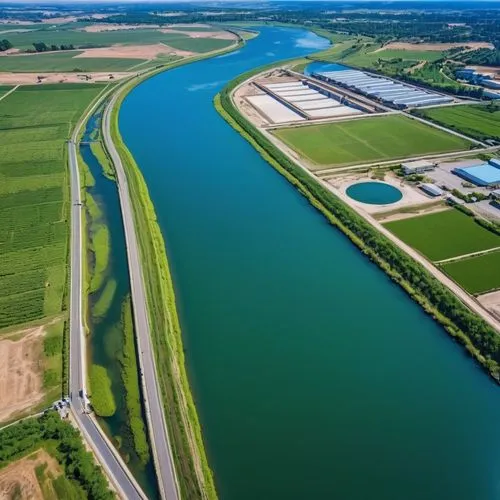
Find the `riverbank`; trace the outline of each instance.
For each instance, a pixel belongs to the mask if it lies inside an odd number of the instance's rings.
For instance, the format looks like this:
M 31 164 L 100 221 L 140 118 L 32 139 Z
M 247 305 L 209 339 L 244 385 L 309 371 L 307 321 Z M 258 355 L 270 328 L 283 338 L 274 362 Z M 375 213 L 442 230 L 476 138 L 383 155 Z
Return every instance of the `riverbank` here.
M 343 201 L 325 188 L 309 175 L 282 152 L 241 114 L 232 101 L 232 93 L 242 83 L 266 68 L 259 68 L 242 75 L 228 84 L 216 98 L 215 105 L 220 114 L 244 137 L 255 147 L 267 162 L 283 175 L 327 218 L 330 223 L 338 228 L 375 263 L 381 268 L 413 298 L 432 317 L 441 324 L 450 335 L 462 344 L 467 350 L 487 371 L 498 382 L 500 378 L 500 339 L 496 331 L 481 318 L 471 311 L 446 287 L 435 279 L 422 264 L 409 256 L 384 234 L 357 213 Z
M 173 64 L 154 72 L 149 73 L 121 88 L 112 111 L 110 129 L 111 138 L 124 165 L 129 187 L 136 228 L 141 228 L 140 251 L 143 264 L 143 275 L 148 302 L 149 318 L 156 360 L 156 364 L 164 405 L 164 413 L 170 438 L 173 442 L 172 447 L 175 451 L 175 465 L 182 495 L 188 497 L 216 498 L 215 487 L 204 449 L 201 431 L 185 368 L 181 333 L 176 309 L 175 296 L 162 235 L 157 223 L 154 208 L 149 197 L 147 187 L 139 169 L 122 140 L 118 126 L 118 115 L 121 104 L 129 91 L 143 81 L 157 73 L 212 56 L 222 54 L 238 48 L 245 43 L 240 39 L 239 43 L 227 49 Z

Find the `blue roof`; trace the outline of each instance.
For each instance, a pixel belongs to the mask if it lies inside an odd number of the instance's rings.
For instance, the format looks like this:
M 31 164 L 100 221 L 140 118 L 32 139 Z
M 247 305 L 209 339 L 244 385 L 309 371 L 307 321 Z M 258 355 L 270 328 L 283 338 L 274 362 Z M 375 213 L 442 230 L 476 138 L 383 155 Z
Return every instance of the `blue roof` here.
M 461 168 L 456 168 L 454 171 L 458 174 L 476 184 L 482 186 L 492 185 L 496 184 L 500 184 L 500 169 L 492 165 L 486 164 L 476 166 Z

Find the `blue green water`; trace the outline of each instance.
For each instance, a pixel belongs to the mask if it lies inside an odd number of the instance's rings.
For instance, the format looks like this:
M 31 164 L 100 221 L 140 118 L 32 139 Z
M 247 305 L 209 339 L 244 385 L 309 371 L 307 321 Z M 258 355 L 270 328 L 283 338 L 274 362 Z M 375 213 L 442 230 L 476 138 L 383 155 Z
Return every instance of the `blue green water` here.
M 347 188 L 346 193 L 350 198 L 368 204 L 382 205 L 394 203 L 398 201 L 402 198 L 402 192 L 397 188 L 387 183 L 370 181 L 371 182 L 361 182 L 353 184 Z
M 119 117 L 121 131 L 145 176 L 165 239 L 175 283 L 189 374 L 219 495 L 222 500 L 291 499 L 392 500 L 491 500 L 500 496 L 500 396 L 498 389 L 450 337 L 338 231 L 329 225 L 284 178 L 275 172 L 214 110 L 211 99 L 227 82 L 247 70 L 271 61 L 307 54 L 318 39 L 300 30 L 266 28 L 242 49 L 230 55 L 177 68 L 142 83 L 126 98 Z

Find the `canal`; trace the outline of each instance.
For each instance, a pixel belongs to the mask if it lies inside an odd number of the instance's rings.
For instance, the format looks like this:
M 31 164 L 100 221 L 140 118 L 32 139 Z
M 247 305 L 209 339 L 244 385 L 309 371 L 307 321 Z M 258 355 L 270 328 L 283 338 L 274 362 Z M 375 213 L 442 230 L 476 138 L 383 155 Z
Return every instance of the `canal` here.
M 273 499 L 418 500 L 487 500 L 499 497 L 500 441 L 500 400 L 498 388 L 428 316 L 317 212 L 286 180 L 276 173 L 213 109 L 212 98 L 228 81 L 247 70 L 276 60 L 302 56 L 324 47 L 325 41 L 304 30 L 264 27 L 259 36 L 237 52 L 192 64 L 155 76 L 135 88 L 124 101 L 119 118 L 121 133 L 145 176 L 165 239 L 175 284 L 189 374 L 220 499 L 237 500 Z

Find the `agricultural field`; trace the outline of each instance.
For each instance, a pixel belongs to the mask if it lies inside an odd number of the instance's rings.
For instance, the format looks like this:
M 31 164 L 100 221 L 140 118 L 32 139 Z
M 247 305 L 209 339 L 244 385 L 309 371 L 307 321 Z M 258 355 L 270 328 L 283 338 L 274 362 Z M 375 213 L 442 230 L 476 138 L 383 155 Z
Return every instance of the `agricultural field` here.
M 105 72 L 110 71 L 126 71 L 142 63 L 145 59 L 125 58 L 88 58 L 76 57 L 83 51 L 61 51 L 63 52 L 45 53 L 4 57 L 0 57 L 0 72 L 88 72 L 93 71 L 97 72 L 101 71 Z M 2 92 L 2 87 L 0 87 L 0 97 Z
M 4 95 L 12 88 L 11 86 L 1 85 L 0 86 L 0 99 Z
M 65 141 L 84 110 L 103 88 L 99 85 L 87 84 L 56 85 L 20 87 L 0 102 L 0 329 L 58 315 L 63 309 L 67 278 L 69 185 L 66 161 L 67 153 Z
M 475 222 L 473 218 L 455 209 L 450 209 L 445 211 L 389 222 L 383 225 L 402 240 L 433 261 L 438 261 L 485 250 L 493 248 L 500 247 L 500 237 L 484 228 Z
M 457 282 L 471 294 L 479 294 L 488 292 L 500 288 L 500 251 L 496 251 L 478 256 L 455 261 L 442 265 L 442 269 L 453 279 Z
M 482 140 L 493 138 L 500 140 L 500 106 L 469 105 L 467 106 L 459 106 L 435 108 L 424 110 L 418 110 L 417 114 L 477 139 Z
M 422 123 L 400 115 L 386 116 L 316 125 L 277 129 L 273 133 L 289 146 L 308 159 L 319 168 L 327 166 L 341 166 L 403 158 L 424 154 L 441 153 L 468 149 L 471 143 L 468 141 Z
M 209 38 L 191 38 L 187 33 L 165 33 L 157 29 L 134 29 L 110 31 L 90 32 L 74 29 L 56 29 L 52 30 L 33 31 L 18 33 L 9 33 L 8 38 L 14 48 L 22 50 L 33 49 L 33 43 L 44 42 L 47 46 L 56 45 L 72 45 L 76 48 L 105 47 L 118 44 L 129 45 L 142 45 L 162 43 L 181 50 L 200 52 L 205 52 L 230 45 L 233 40 L 224 40 Z

